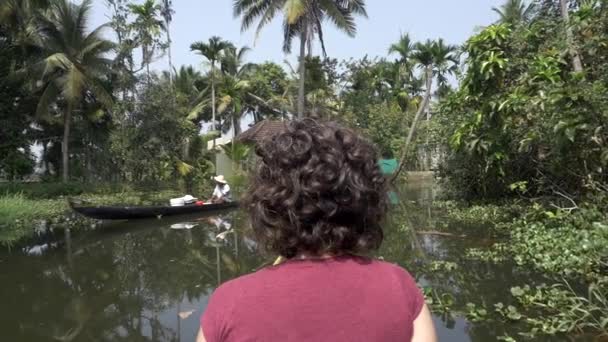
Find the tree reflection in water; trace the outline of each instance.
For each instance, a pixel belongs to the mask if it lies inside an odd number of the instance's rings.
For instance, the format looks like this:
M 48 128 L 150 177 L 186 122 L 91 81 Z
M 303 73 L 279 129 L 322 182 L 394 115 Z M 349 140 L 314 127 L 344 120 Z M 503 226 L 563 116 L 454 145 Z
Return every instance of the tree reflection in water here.
M 68 233 L 64 240 L 47 242 L 18 251 L 0 250 L 0 280 L 2 287 L 0 294 L 0 327 L 3 341 L 193 341 L 199 325 L 198 320 L 213 290 L 221 283 L 269 264 L 274 258 L 261 256 L 243 213 L 236 211 L 213 217 L 191 217 L 110 224 L 97 232 L 78 236 Z M 451 299 L 450 309 L 435 315 L 441 341 L 492 341 L 506 332 L 516 337 L 518 326 L 506 322 L 467 322 L 463 315 L 467 302 L 484 303 L 509 302 L 510 287 L 542 281 L 537 275 L 508 263 L 496 264 L 470 260 L 465 257 L 466 248 L 487 246 L 487 229 L 460 222 L 448 221 L 442 213 L 431 209 L 434 188 L 424 185 L 409 188 L 399 194 L 400 205 L 393 207 L 391 218 L 386 224 L 384 244 L 377 255 L 391 262 L 396 262 L 410 270 L 421 286 L 430 286 L 435 296 Z M 435 231 L 447 228 L 454 234 L 464 234 L 466 238 L 418 234 L 422 231 Z M 454 269 L 436 269 L 437 262 L 449 263 Z
M 251 248 L 239 249 L 240 237 L 247 237 L 242 218 L 238 211 L 202 220 L 194 218 L 184 222 L 147 221 L 126 223 L 113 226 L 92 236 L 73 238 L 67 230 L 65 240 L 54 248 L 47 248 L 35 257 L 23 252 L 2 251 L 1 259 L 10 258 L 10 263 L 1 263 L 3 290 L 0 297 L 3 308 L 0 318 L 4 339 L 12 341 L 168 341 L 193 340 L 198 319 L 210 293 L 222 282 L 257 268 L 263 261 Z M 219 241 L 216 237 L 220 232 L 231 229 L 230 237 Z M 185 229 L 171 229 L 172 225 L 194 222 Z M 220 228 L 214 223 L 219 220 L 223 221 Z M 11 275 L 11 282 L 4 276 Z

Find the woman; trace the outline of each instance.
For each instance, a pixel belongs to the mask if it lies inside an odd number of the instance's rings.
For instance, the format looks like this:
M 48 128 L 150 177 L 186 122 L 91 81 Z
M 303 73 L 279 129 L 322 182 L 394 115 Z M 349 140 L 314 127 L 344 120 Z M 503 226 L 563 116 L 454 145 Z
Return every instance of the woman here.
M 414 280 L 404 269 L 392 264 L 360 256 L 378 248 L 382 242 L 383 234 L 380 224 L 387 211 L 385 181 L 377 163 L 378 157 L 374 147 L 351 130 L 334 123 L 324 124 L 308 119 L 289 122 L 285 130 L 264 143 L 257 150 L 260 160 L 245 202 L 258 241 L 269 252 L 282 256 L 287 261 L 225 283 L 214 292 L 201 319 L 198 342 L 271 341 L 436 341 L 435 333 L 430 313 Z

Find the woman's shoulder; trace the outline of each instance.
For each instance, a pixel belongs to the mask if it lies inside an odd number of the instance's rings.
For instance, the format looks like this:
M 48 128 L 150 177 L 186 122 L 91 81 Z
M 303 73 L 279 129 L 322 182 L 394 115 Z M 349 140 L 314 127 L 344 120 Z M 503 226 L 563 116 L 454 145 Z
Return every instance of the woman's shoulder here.
M 251 284 L 259 282 L 259 276 L 263 269 L 249 274 L 242 275 L 236 278 L 227 281 L 221 284 L 214 292 L 214 296 L 222 297 L 223 296 L 233 298 L 238 295 L 241 295 L 243 290 L 251 286 Z
M 383 275 L 379 277 L 378 281 L 385 283 L 389 283 L 391 288 L 390 293 L 403 301 L 409 309 L 412 317 L 417 317 L 424 305 L 424 296 L 415 279 L 410 273 L 409 271 L 397 264 L 378 260 L 374 262 L 377 268 L 383 270 L 379 272 Z
M 372 261 L 372 263 L 376 268 L 401 281 L 408 282 L 415 282 L 411 274 L 403 267 L 395 263 L 389 262 L 382 260 L 376 260 L 378 259 Z
M 382 271 L 399 275 L 409 275 L 407 270 L 401 266 L 395 263 L 386 261 L 381 258 L 377 258 L 358 256 L 349 256 L 343 257 L 340 260 L 350 261 L 351 263 L 379 271 Z
M 216 300 L 227 301 L 236 301 L 248 292 L 250 292 L 260 286 L 262 286 L 268 282 L 268 277 L 272 275 L 268 271 L 270 267 L 265 267 L 248 274 L 242 275 L 236 278 L 226 281 L 213 291 L 213 296 Z
M 397 291 L 406 295 L 419 291 L 415 278 L 410 273 L 407 269 L 395 263 L 385 261 L 381 259 L 355 258 L 352 260 L 361 266 L 360 268 L 363 273 L 373 279 L 375 283 L 380 283 L 390 287 L 390 291 Z

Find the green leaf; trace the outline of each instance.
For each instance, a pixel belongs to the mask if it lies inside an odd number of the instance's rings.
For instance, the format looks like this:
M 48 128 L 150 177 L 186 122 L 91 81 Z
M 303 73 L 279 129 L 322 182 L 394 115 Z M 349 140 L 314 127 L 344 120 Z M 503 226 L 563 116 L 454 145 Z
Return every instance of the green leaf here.
M 600 159 L 602 164 L 604 165 L 608 165 L 608 149 L 605 149 L 602 153 Z
M 306 12 L 306 5 L 304 0 L 287 0 L 284 6 L 284 12 L 288 23 L 292 25 L 297 23 L 300 19 Z
M 194 168 L 194 167 L 182 161 L 178 160 L 176 163 L 176 167 L 178 172 L 181 176 L 186 176 L 192 172 Z
M 576 129 L 572 127 L 568 127 L 570 128 L 566 128 L 564 132 L 567 138 L 572 142 L 574 142 L 575 141 Z
M 562 131 L 564 128 L 568 126 L 568 123 L 564 121 L 560 121 L 554 126 L 553 131 L 556 133 Z
M 508 318 L 512 320 L 519 320 L 523 317 L 522 316 L 517 310 L 514 306 L 509 305 L 507 308 L 507 318 Z
M 204 110 L 207 107 L 208 101 L 202 101 L 194 106 L 187 116 L 187 120 L 193 121 L 198 120 L 199 116 Z
M 511 294 L 515 297 L 519 297 L 524 295 L 525 293 L 523 289 L 519 287 L 512 287 L 511 290 Z

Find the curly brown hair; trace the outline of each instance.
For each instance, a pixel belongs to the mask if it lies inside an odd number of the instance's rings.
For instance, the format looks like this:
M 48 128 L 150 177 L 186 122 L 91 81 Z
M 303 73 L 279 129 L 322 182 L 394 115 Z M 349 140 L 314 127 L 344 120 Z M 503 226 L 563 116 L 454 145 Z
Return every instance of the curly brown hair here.
M 386 213 L 387 207 L 386 181 L 377 164 L 378 154 L 373 145 L 352 130 L 333 122 L 322 123 L 311 119 L 290 121 L 282 131 L 258 145 L 256 152 L 260 159 L 244 202 L 251 217 L 252 226 L 257 239 L 267 251 L 289 258 L 302 254 L 315 256 L 365 253 L 378 248 L 383 240 L 383 232 L 380 224 Z

